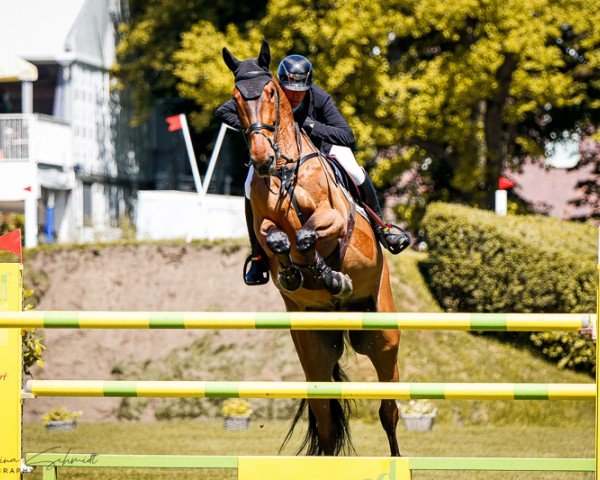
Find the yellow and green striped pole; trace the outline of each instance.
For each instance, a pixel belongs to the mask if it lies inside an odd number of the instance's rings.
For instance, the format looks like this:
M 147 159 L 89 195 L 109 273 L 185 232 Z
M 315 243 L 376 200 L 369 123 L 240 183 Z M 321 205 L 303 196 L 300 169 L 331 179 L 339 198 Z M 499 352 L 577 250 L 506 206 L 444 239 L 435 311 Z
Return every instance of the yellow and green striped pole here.
M 20 469 L 22 454 L 22 404 L 21 400 L 22 378 L 22 341 L 20 328 L 0 328 L 0 433 L 0 479 L 5 480 L 19 480 L 21 476 Z M 0 313 L 15 312 L 22 310 L 22 265 L 18 263 L 0 263 Z
M 279 382 L 253 381 L 113 381 L 91 380 L 28 380 L 25 390 L 35 396 L 112 397 L 187 397 L 210 398 L 304 398 L 365 399 L 396 399 L 400 400 L 419 399 L 473 400 L 593 400 L 597 394 L 594 383 L 584 384 L 487 383 L 387 383 L 365 382 Z
M 598 405 L 598 397 L 600 397 L 600 383 L 598 380 L 598 367 L 600 364 L 600 353 L 598 350 L 598 340 L 596 339 L 596 478 L 600 480 L 600 460 L 597 459 L 600 455 L 600 409 Z M 600 227 L 598 227 L 598 283 L 596 291 L 596 320 L 595 327 L 596 337 L 598 334 L 598 326 L 600 318 Z
M 309 330 L 379 330 L 383 329 L 422 330 L 499 331 L 577 331 L 590 326 L 595 314 L 575 314 L 469 313 L 426 313 L 404 312 L 383 313 L 363 312 L 167 312 L 85 311 L 29 311 L 25 312 L 0 312 L 0 328 L 49 328 L 122 329 L 276 329 Z

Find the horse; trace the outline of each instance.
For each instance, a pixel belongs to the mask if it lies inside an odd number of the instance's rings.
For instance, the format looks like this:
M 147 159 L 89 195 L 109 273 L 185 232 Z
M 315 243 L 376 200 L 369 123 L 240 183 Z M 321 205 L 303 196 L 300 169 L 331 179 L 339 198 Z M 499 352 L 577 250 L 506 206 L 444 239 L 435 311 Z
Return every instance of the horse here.
M 248 145 L 251 164 L 254 168 L 250 197 L 254 218 L 254 229 L 268 258 L 270 273 L 288 311 L 366 311 L 395 312 L 387 263 L 370 223 L 363 215 L 358 214 L 355 202 L 341 187 L 331 166 L 294 121 L 292 109 L 278 81 L 269 71 L 270 51 L 268 43 L 263 41 L 257 58 L 239 60 L 225 47 L 222 51 L 224 62 L 235 75 L 233 96 Z M 307 381 L 343 381 L 347 379 L 339 364 L 346 340 L 357 353 L 367 355 L 374 367 L 380 382 L 399 382 L 397 360 L 400 332 L 396 330 L 368 331 L 295 331 L 290 332 Z M 302 400 L 282 447 L 286 444 L 308 403 L 309 426 L 299 451 L 311 455 L 336 455 L 353 451 L 348 419 L 349 402 L 330 399 Z M 396 433 L 398 410 L 395 400 L 382 399 L 378 416 L 388 439 L 391 456 L 400 456 Z

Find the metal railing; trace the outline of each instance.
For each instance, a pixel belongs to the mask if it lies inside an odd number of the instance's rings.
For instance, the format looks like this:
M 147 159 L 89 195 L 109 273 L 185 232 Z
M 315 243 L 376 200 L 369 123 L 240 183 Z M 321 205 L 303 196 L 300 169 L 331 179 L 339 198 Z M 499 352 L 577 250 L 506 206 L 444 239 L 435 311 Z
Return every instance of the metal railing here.
M 0 161 L 19 162 L 33 161 L 58 165 L 70 164 L 72 159 L 72 130 L 70 124 L 54 117 L 38 114 L 2 114 L 0 118 Z

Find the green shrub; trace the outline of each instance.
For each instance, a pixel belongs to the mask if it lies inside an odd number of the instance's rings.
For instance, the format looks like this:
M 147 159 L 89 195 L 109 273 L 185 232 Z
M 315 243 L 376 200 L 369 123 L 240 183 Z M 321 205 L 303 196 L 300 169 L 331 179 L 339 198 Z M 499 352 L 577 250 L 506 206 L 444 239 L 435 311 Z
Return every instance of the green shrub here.
M 17 229 L 24 231 L 24 216 L 21 214 L 12 213 L 8 213 L 4 214 L 0 213 L 0 236 L 10 232 Z
M 446 311 L 485 312 L 528 312 L 571 313 L 595 311 L 597 281 L 596 260 L 596 230 L 591 226 L 539 216 L 515 216 L 501 217 L 491 212 L 455 205 L 435 203 L 429 207 L 424 220 L 425 233 L 430 252 L 426 270 L 433 293 Z M 544 333 L 531 335 L 532 344 L 542 354 L 556 361 L 560 366 L 594 372 L 595 350 L 591 342 L 574 333 Z

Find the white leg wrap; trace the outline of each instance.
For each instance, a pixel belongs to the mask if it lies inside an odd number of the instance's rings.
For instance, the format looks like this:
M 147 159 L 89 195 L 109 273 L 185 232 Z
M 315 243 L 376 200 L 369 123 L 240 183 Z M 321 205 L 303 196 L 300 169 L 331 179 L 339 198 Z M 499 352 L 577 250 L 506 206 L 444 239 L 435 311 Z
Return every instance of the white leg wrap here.
M 250 198 L 251 184 L 252 179 L 254 171 L 254 169 L 252 165 L 250 165 L 248 172 L 248 174 L 244 184 L 245 195 L 248 200 Z
M 364 182 L 366 177 L 365 172 L 358 164 L 351 149 L 343 146 L 333 145 L 330 151 L 331 155 L 336 157 L 339 163 L 346 171 L 356 184 L 356 185 L 360 185 Z

